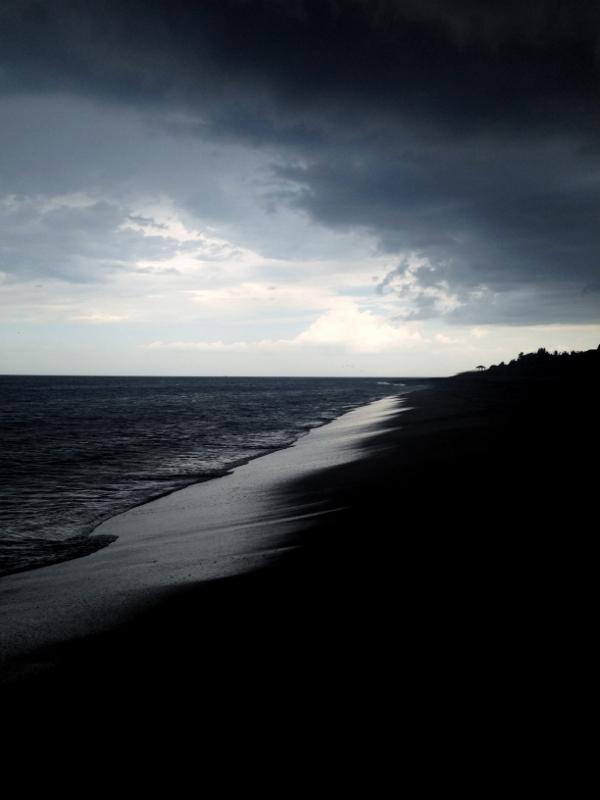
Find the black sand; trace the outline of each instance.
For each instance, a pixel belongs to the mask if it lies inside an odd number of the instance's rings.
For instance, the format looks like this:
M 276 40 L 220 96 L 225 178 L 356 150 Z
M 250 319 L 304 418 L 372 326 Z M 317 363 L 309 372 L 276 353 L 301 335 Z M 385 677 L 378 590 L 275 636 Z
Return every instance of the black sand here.
M 522 744 L 528 724 L 552 728 L 564 700 L 549 703 L 566 650 L 575 659 L 585 657 L 584 630 L 589 621 L 587 576 L 595 516 L 595 461 L 598 451 L 595 387 L 587 380 L 482 381 L 467 377 L 436 381 L 410 396 L 410 410 L 389 419 L 358 461 L 310 475 L 290 488 L 292 503 L 321 502 L 346 510 L 327 515 L 297 533 L 286 555 L 264 569 L 171 592 L 123 626 L 103 634 L 66 643 L 43 655 L 52 667 L 41 675 L 26 675 L 4 687 L 4 711 L 40 723 L 59 716 L 86 729 L 121 720 L 134 735 L 148 736 L 148 724 L 181 735 L 182 724 L 192 724 L 197 741 L 266 749 L 265 757 L 296 746 L 300 731 L 309 730 L 308 750 L 373 745 L 385 760 L 387 748 L 423 759 L 422 743 L 441 737 L 451 741 L 468 727 L 470 746 L 485 758 L 476 731 L 512 726 L 512 736 Z

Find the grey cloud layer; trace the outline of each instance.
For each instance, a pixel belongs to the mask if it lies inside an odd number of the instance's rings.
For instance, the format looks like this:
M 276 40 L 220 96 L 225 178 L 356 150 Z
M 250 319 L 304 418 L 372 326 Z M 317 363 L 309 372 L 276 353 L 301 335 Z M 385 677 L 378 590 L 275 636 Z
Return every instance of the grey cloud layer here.
M 600 240 L 600 13 L 596 2 L 570 4 L 540 0 L 528 3 L 410 2 L 211 1 L 106 2 L 18 2 L 7 5 L 1 18 L 4 92 L 68 92 L 152 114 L 169 134 L 262 147 L 277 155 L 275 204 L 289 204 L 323 225 L 343 229 L 357 227 L 374 234 L 385 252 L 415 251 L 430 259 L 436 275 L 421 270 L 416 280 L 446 286 L 466 303 L 448 316 L 476 321 L 589 321 L 599 317 Z M 207 204 L 191 190 L 181 199 L 189 210 L 201 214 Z M 78 165 L 77 174 L 93 182 L 101 161 Z M 439 313 L 424 298 L 415 315 Z M 485 286 L 494 302 L 472 299 Z M 391 291 L 402 269 L 386 283 Z M 66 179 L 56 167 L 56 184 Z
M 127 267 L 131 261 L 165 259 L 177 254 L 179 242 L 165 236 L 145 236 L 133 230 L 120 228 L 127 217 L 126 209 L 104 202 L 97 202 L 81 207 L 60 206 L 56 208 L 46 208 L 16 201 L 15 205 L 6 205 L 0 209 L 0 270 L 12 280 L 53 279 L 77 283 L 107 281 L 114 272 Z

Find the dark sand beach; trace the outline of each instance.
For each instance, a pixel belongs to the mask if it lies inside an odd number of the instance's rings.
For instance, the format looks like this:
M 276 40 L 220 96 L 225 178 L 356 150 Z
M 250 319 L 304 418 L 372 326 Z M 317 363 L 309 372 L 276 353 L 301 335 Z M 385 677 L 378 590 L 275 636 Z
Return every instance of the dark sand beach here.
M 418 742 L 475 730 L 495 719 L 500 727 L 518 711 L 521 719 L 551 724 L 558 707 L 547 698 L 566 647 L 576 658 L 587 613 L 574 613 L 586 604 L 585 565 L 589 557 L 598 438 L 595 388 L 590 379 L 486 379 L 471 375 L 434 381 L 395 400 L 382 401 L 376 416 L 356 417 L 349 431 L 338 431 L 334 463 L 316 460 L 295 476 L 269 484 L 268 497 L 276 516 L 249 516 L 227 534 L 246 537 L 234 560 L 214 551 L 214 565 L 201 579 L 177 577 L 140 588 L 133 602 L 120 583 L 114 584 L 123 604 L 93 609 L 87 617 L 71 609 L 59 626 L 51 619 L 50 629 L 64 631 L 63 641 L 36 635 L 55 611 L 49 606 L 26 611 L 18 592 L 19 580 L 33 586 L 48 576 L 68 575 L 97 558 L 99 565 L 115 545 L 88 557 L 4 580 L 3 603 L 13 604 L 12 650 L 4 665 L 2 690 L 5 713 L 43 725 L 59 716 L 88 730 L 119 720 L 138 735 L 147 735 L 146 726 L 195 720 L 195 737 L 256 747 L 257 721 L 268 729 L 265 747 L 285 748 L 305 725 L 311 732 L 310 748 L 326 747 L 332 737 L 350 747 L 375 737 L 384 758 L 386 746 L 421 750 Z M 123 534 L 119 540 L 133 583 L 153 569 Z M 325 427 L 314 445 L 309 434 L 296 446 L 301 455 L 333 448 Z M 194 487 L 157 502 L 167 503 L 162 521 L 175 515 Z M 115 523 L 143 526 L 161 525 L 139 511 Z M 276 453 L 243 467 L 249 473 L 261 469 Z M 19 613 L 36 623 L 19 637 Z M 353 456 L 339 457 L 341 441 L 352 442 Z M 394 726 L 396 735 L 383 737 L 382 718 Z M 226 490 L 226 478 L 211 483 Z M 223 490 L 220 503 L 230 502 Z

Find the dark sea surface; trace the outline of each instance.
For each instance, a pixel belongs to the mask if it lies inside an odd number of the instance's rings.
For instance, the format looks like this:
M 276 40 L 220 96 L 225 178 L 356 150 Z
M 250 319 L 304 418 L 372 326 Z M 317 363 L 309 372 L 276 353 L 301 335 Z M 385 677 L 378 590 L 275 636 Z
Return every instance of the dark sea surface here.
M 111 543 L 113 537 L 88 535 L 104 519 L 189 484 L 222 475 L 243 462 L 291 444 L 310 428 L 322 425 L 354 407 L 398 392 L 403 382 L 391 379 L 231 378 L 140 378 L 0 376 L 0 575 L 41 566 L 83 555 Z

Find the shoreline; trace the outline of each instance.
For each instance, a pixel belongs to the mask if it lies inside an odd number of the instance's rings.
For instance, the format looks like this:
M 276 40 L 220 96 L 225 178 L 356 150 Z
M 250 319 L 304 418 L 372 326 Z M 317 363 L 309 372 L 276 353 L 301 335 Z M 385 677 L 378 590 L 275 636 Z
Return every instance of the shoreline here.
M 359 409 L 366 408 L 375 403 L 390 399 L 399 399 L 404 394 L 397 394 L 375 400 L 346 409 L 338 415 L 319 424 L 310 426 L 302 430 L 294 440 L 288 444 L 266 450 L 255 456 L 250 456 L 232 464 L 221 472 L 205 476 L 201 476 L 189 483 L 183 484 L 164 493 L 152 496 L 131 507 L 110 515 L 95 523 L 85 536 L 92 537 L 99 534 L 98 529 L 110 521 L 150 504 L 192 487 L 229 476 L 241 467 L 246 466 L 254 461 L 293 447 L 302 439 L 314 431 L 331 424 L 348 414 Z M 408 389 L 406 393 L 414 390 Z
M 25 659 L 31 661 L 25 671 L 35 671 L 36 653 L 58 642 L 95 634 L 117 626 L 169 588 L 193 582 L 216 580 L 257 568 L 279 557 L 293 531 L 332 511 L 312 505 L 300 508 L 282 500 L 281 488 L 311 469 L 325 468 L 359 456 L 356 443 L 369 435 L 369 428 L 378 424 L 380 416 L 400 404 L 400 393 L 353 409 L 329 422 L 311 429 L 291 445 L 251 459 L 215 480 L 199 481 L 106 519 L 88 536 L 110 538 L 111 544 L 84 556 L 5 576 L 0 583 L 0 620 L 3 630 L 3 671 L 17 680 Z
M 0 573 L 0 581 L 9 576 L 31 571 L 89 556 L 98 550 L 112 545 L 116 539 L 112 536 L 101 534 L 97 530 L 111 520 L 136 509 L 191 487 L 228 476 L 238 469 L 255 460 L 295 446 L 297 442 L 319 428 L 328 425 L 347 414 L 381 400 L 400 396 L 413 390 L 409 384 L 406 390 L 380 398 L 347 407 L 335 416 L 316 424 L 300 428 L 292 442 L 264 450 L 256 455 L 251 455 L 232 462 L 229 466 L 205 475 L 199 475 L 194 479 L 183 482 L 175 487 L 149 496 L 134 504 L 116 511 L 109 512 L 95 521 L 87 523 L 83 528 L 82 532 L 62 540 L 49 540 L 57 551 L 48 553 L 45 560 L 18 568 L 3 569 Z M 405 384 L 397 384 L 403 388 Z

